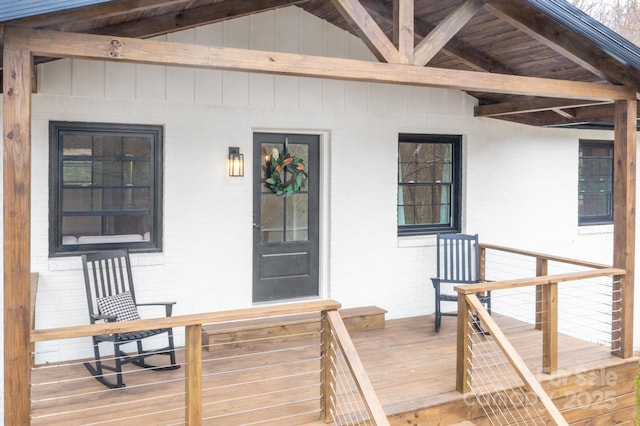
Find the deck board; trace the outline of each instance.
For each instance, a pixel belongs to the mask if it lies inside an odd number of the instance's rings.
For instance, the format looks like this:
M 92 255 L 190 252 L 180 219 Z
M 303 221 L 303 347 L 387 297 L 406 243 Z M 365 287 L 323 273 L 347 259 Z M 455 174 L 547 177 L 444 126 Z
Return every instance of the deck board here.
M 298 335 L 284 342 L 280 339 L 276 342 L 265 340 L 248 342 L 243 346 L 211 348 L 203 352 L 204 424 L 228 425 L 264 422 L 273 424 L 272 418 L 279 418 L 278 425 L 315 424 L 319 414 L 319 336 Z M 461 404 L 461 395 L 455 391 L 456 343 L 456 318 L 444 318 L 440 333 L 434 332 L 432 316 L 387 320 L 384 329 L 351 332 L 352 338 L 378 397 L 388 415 L 401 416 L 428 406 L 446 411 L 451 403 Z M 116 418 L 142 415 L 147 411 L 155 412 L 154 417 L 141 417 L 140 424 L 179 424 L 183 423 L 184 370 L 153 372 L 127 366 L 126 389 L 108 390 L 91 378 L 80 363 L 73 363 L 56 368 L 37 368 L 33 371 L 32 406 L 32 424 L 61 425 L 90 424 L 133 424 L 131 420 L 110 421 Z M 559 346 L 559 370 L 576 371 L 617 365 L 622 362 L 604 347 L 577 339 L 561 335 Z M 500 321 L 507 329 L 507 334 L 516 348 L 521 347 L 521 356 L 536 375 L 541 364 L 540 332 L 531 327 L 511 327 L 516 321 L 504 317 Z M 83 398 L 43 400 L 68 392 L 87 393 Z M 629 387 L 634 378 L 621 373 L 619 386 Z M 67 414 L 43 418 L 52 410 L 65 410 Z M 630 408 L 621 406 L 617 416 L 625 416 Z M 270 408 L 260 411 L 251 409 L 256 403 Z M 262 364 L 279 364 L 269 369 L 262 369 Z M 629 403 L 624 395 L 620 395 L 621 404 Z M 185 358 L 181 349 L 177 354 L 180 360 Z M 248 357 L 247 350 L 259 353 Z M 234 411 L 241 412 L 237 417 L 229 414 Z M 92 411 L 92 405 L 103 407 Z M 603 419 L 609 419 L 606 413 L 601 413 Z

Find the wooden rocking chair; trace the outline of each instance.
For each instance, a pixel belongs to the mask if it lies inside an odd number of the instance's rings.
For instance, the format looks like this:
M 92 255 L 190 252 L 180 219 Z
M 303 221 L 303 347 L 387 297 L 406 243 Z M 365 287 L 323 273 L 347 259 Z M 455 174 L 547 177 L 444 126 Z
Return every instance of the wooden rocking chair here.
M 164 305 L 167 318 L 171 315 L 174 302 L 158 303 L 137 303 L 134 288 L 129 256 L 127 250 L 111 250 L 82 256 L 85 285 L 91 325 L 101 321 L 109 322 L 141 319 L 136 307 L 141 306 Z M 122 366 L 130 362 L 140 367 L 158 370 L 170 370 L 181 368 L 176 362 L 172 327 L 150 330 L 93 336 L 95 363 L 85 361 L 84 365 L 99 382 L 110 388 L 124 387 Z M 165 334 L 168 341 L 167 346 L 159 349 L 143 350 L 142 340 L 148 337 Z M 100 343 L 113 343 L 113 365 L 104 364 L 100 350 Z M 160 366 L 148 364 L 144 359 L 157 355 L 169 355 L 169 364 Z M 134 342 L 137 346 L 137 353 L 128 354 L 122 350 L 120 346 Z M 103 373 L 104 369 L 115 372 L 115 382 L 106 378 Z
M 456 316 L 458 312 L 442 312 L 441 302 L 457 302 L 458 298 L 457 294 L 442 292 L 441 283 L 462 284 L 471 284 L 481 282 L 479 278 L 480 273 L 478 235 L 454 234 L 437 234 L 437 277 L 431 278 L 435 291 L 435 332 L 440 331 L 442 316 Z M 480 301 L 486 306 L 489 313 L 491 313 L 491 291 L 477 295 Z M 474 327 L 484 334 L 488 334 L 481 325 L 478 318 L 474 316 Z

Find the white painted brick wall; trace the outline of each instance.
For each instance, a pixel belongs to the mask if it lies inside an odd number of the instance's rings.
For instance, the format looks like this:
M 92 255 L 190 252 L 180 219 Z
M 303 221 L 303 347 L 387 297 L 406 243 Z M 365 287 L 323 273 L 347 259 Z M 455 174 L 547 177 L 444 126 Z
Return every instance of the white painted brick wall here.
M 252 202 L 252 132 L 256 129 L 327 132 L 322 173 L 328 174 L 328 187 L 323 188 L 328 214 L 322 221 L 327 237 L 322 243 L 326 267 L 323 273 L 322 294 L 350 306 L 374 304 L 389 310 L 389 318 L 432 313 L 433 293 L 429 278 L 434 274 L 435 237 L 398 238 L 396 222 L 396 172 L 398 132 L 464 134 L 464 231 L 479 233 L 483 241 L 610 262 L 612 241 L 610 229 L 588 234 L 577 226 L 577 151 L 579 138 L 613 138 L 611 133 L 535 128 L 473 117 L 474 99 L 458 91 L 377 84 L 143 65 L 62 60 L 38 67 L 39 93 L 33 97 L 33 269 L 41 275 L 37 306 L 37 326 L 42 328 L 88 323 L 79 258 L 48 258 L 48 124 L 50 120 L 158 124 L 165 125 L 164 251 L 160 254 L 133 255 L 134 273 L 141 300 L 177 300 L 176 315 L 251 306 Z M 361 41 L 293 7 L 174 34 L 161 39 L 374 60 Z M 66 345 L 38 344 L 38 362 L 91 355 L 89 345 L 82 340 Z M 238 146 L 245 155 L 245 178 L 226 177 L 227 146 Z

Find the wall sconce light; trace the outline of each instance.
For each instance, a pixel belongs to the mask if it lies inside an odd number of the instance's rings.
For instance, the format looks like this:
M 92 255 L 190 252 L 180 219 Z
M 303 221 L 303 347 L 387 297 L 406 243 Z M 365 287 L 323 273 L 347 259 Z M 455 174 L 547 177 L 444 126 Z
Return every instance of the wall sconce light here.
M 239 147 L 229 147 L 228 166 L 229 177 L 240 177 L 244 176 L 244 155 L 239 153 Z

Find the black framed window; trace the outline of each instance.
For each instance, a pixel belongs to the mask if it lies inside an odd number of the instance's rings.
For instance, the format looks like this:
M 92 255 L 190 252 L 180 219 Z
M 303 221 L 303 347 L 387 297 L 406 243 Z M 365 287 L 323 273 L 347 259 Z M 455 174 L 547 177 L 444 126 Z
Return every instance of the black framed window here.
M 461 183 L 462 179 L 461 156 L 462 137 L 458 135 L 432 135 L 400 134 L 398 152 L 398 235 L 412 235 L 431 234 L 441 232 L 459 232 L 461 220 Z
M 162 210 L 163 130 L 161 126 L 121 124 L 68 122 L 50 122 L 50 255 L 54 256 L 110 248 L 126 248 L 132 251 L 160 251 L 162 247 Z
M 579 176 L 578 213 L 579 225 L 613 224 L 613 154 L 614 146 L 612 141 L 598 141 L 580 140 L 579 145 Z

